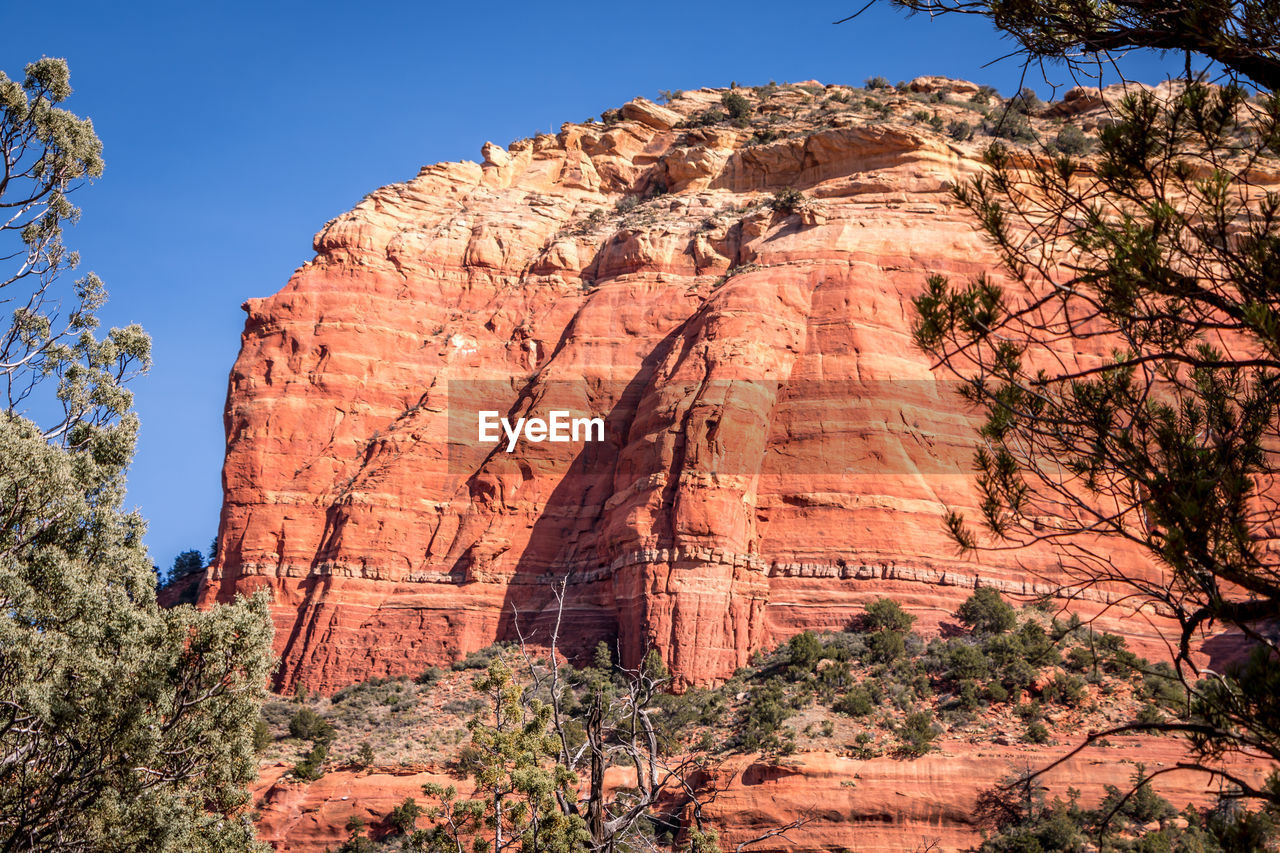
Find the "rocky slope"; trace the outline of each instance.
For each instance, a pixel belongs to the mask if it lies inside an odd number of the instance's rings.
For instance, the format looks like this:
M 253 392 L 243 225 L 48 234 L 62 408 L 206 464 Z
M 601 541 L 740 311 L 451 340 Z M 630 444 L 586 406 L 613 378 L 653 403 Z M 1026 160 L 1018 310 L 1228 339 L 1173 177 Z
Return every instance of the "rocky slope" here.
M 615 641 L 628 665 L 656 647 L 684 684 L 722 679 L 757 651 L 799 631 L 843 628 L 868 598 L 890 593 L 930 625 L 981 583 L 1024 597 L 1053 592 L 1065 578 L 1051 552 L 960 559 L 942 528 L 944 510 L 975 505 L 969 470 L 973 421 L 909 341 L 910 304 L 928 270 L 963 277 L 995 268 L 994 259 L 948 191 L 975 171 L 988 138 L 959 126 L 982 123 L 973 85 L 927 77 L 905 91 L 805 85 L 740 90 L 750 113 L 735 122 L 721 113 L 722 90 L 686 92 L 664 107 L 640 98 L 597 123 L 566 124 L 558 134 L 483 147 L 483 161 L 425 166 L 415 179 L 377 190 L 315 237 L 316 256 L 276 296 L 249 300 L 241 353 L 232 372 L 225 417 L 228 441 L 218 556 L 200 591 L 206 603 L 265 586 L 272 590 L 281 666 L 277 688 L 330 691 L 367 677 L 413 673 L 520 632 L 545 638 L 564 581 L 564 646 L 579 650 Z M 520 443 L 512 453 L 475 439 L 481 409 L 531 416 L 562 410 L 605 420 L 603 442 Z M 1160 616 L 1107 614 L 1138 649 L 1157 642 Z M 1104 102 L 1085 93 L 1052 108 L 1090 128 Z M 1103 607 L 1108 593 L 1094 589 L 1075 608 L 1087 616 Z M 1053 116 L 1031 120 L 1043 136 L 1056 133 Z
M 785 836 L 749 848 L 767 851 L 862 851 L 866 853 L 902 853 L 924 849 L 933 841 L 938 852 L 966 850 L 982 840 L 974 813 L 980 795 L 1003 777 L 1026 768 L 1028 761 L 1048 761 L 1061 755 L 1067 748 L 989 747 L 977 750 L 958 747 L 910 761 L 875 759 L 866 761 L 828 753 L 806 753 L 779 760 L 743 758 L 725 766 L 716 784 L 719 791 L 705 815 L 719 830 L 724 850 L 797 819 L 811 820 Z M 422 784 L 458 785 L 458 779 L 437 771 L 396 768 L 345 769 L 332 772 L 310 785 L 282 780 L 286 767 L 266 767 L 255 788 L 260 838 L 275 849 L 295 853 L 320 853 L 334 849 L 349 836 L 346 827 L 353 814 L 362 819 L 376 837 L 385 832 L 387 815 L 409 796 L 422 800 Z M 1080 791 L 1084 803 L 1094 804 L 1103 797 L 1105 785 L 1127 786 L 1138 761 L 1154 771 L 1182 758 L 1175 740 L 1119 738 L 1113 747 L 1071 758 L 1045 782 L 1061 797 L 1069 785 Z M 1218 789 L 1205 776 L 1188 772 L 1164 777 L 1158 789 L 1170 802 L 1204 805 L 1214 801 Z

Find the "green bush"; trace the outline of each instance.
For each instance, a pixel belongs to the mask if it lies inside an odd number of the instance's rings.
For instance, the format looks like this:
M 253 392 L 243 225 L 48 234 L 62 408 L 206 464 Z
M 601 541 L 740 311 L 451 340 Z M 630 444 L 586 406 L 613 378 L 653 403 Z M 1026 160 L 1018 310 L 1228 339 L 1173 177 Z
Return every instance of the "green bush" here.
M 981 704 L 981 700 L 977 683 L 969 678 L 960 683 L 960 688 L 958 692 L 958 704 L 962 709 L 971 711 L 977 709 Z
M 1175 709 L 1186 703 L 1186 691 L 1173 668 L 1165 662 L 1160 662 L 1153 665 L 1150 670 L 1143 675 L 1142 690 L 1156 705 L 1168 709 Z
M 946 679 L 954 683 L 959 683 L 970 680 L 987 680 L 991 674 L 991 664 L 983 653 L 977 647 L 967 643 L 953 640 L 948 645 L 946 657 Z
M 948 122 L 946 129 L 947 135 L 954 140 L 962 142 L 970 140 L 974 132 L 972 125 L 968 121 L 960 120 Z
M 456 671 L 478 669 L 487 669 L 495 659 L 511 648 L 511 643 L 496 643 L 487 647 L 468 653 L 460 660 L 452 663 L 452 669 Z M 625 203 L 629 202 L 627 209 L 635 207 L 639 200 L 634 196 L 627 196 L 617 203 L 618 208 L 622 208 Z
M 255 752 L 261 753 L 275 741 L 269 725 L 265 719 L 260 716 L 255 724 L 253 732 L 253 747 Z
M 1023 736 L 1023 740 L 1030 743 L 1039 744 L 1045 744 L 1049 742 L 1050 738 L 1048 730 L 1041 720 L 1033 719 L 1028 722 Z
M 441 668 L 433 666 L 420 673 L 415 679 L 415 683 L 426 686 L 434 684 L 443 676 L 444 672 Z M 602 211 L 594 211 L 598 213 Z
M 1019 640 L 1022 646 L 1024 659 L 1028 664 L 1037 669 L 1045 666 L 1057 664 L 1060 658 L 1059 652 L 1045 630 L 1038 622 L 1028 619 L 1022 625 L 1017 634 Z
M 1044 104 L 1033 89 L 1025 86 L 1019 93 L 1010 99 L 1009 108 L 1025 115 L 1034 115 L 1044 108 Z
M 754 110 L 749 100 L 742 95 L 734 91 L 724 93 L 721 102 L 728 114 L 731 121 L 736 124 L 745 124 Z
M 919 757 L 933 749 L 933 742 L 941 733 L 941 729 L 934 723 L 932 713 L 928 710 L 909 713 L 896 731 L 900 741 L 899 752 L 906 757 Z
M 906 641 L 905 636 L 902 632 L 887 630 L 883 630 L 872 635 L 867 639 L 866 644 L 870 660 L 877 663 L 891 663 L 903 657 L 906 651 Z
M 374 748 L 367 740 L 359 744 L 355 762 L 362 768 L 368 768 L 374 763 L 376 756 Z
M 835 711 L 856 717 L 867 716 L 873 712 L 875 704 L 871 694 L 865 686 L 858 685 L 848 691 L 833 707 Z
M 974 634 L 999 634 L 1013 629 L 1017 622 L 1015 609 L 1004 600 L 997 590 L 991 587 L 980 587 L 958 609 L 957 616 Z
M 1078 707 L 1083 701 L 1086 695 L 1084 682 L 1079 677 L 1060 672 L 1043 688 L 1042 695 L 1045 700 L 1071 707 Z
M 916 620 L 914 616 L 907 614 L 895 600 L 888 598 L 880 598 L 865 606 L 865 612 L 862 618 L 863 629 L 868 632 L 883 631 L 892 631 L 902 633 L 909 631 Z
M 320 741 L 315 743 L 305 757 L 291 768 L 293 775 L 300 779 L 307 781 L 314 781 L 324 776 L 324 765 L 328 755 L 328 746 L 326 742 Z
M 997 138 L 1020 142 L 1029 143 L 1037 140 L 1026 114 L 1010 109 L 996 116 L 994 120 L 985 123 L 984 128 L 989 135 Z
M 693 128 L 713 126 L 724 122 L 727 118 L 726 114 L 718 110 L 712 109 L 707 109 L 685 119 L 677 126 L 681 128 Z
M 773 211 L 787 215 L 793 214 L 803 210 L 807 202 L 806 198 L 802 192 L 791 187 L 787 187 L 776 192 L 768 203 Z
M 882 76 L 874 76 L 866 79 L 864 83 L 864 87 L 869 90 L 887 89 L 892 88 L 888 79 Z
M 331 740 L 334 735 L 334 730 L 332 725 L 312 708 L 308 707 L 301 707 L 289 721 L 289 731 L 291 736 L 304 740 L 325 741 Z
M 1073 156 L 1078 156 L 1088 153 L 1093 145 L 1093 140 L 1078 127 L 1068 124 L 1061 129 L 1055 138 L 1054 145 L 1061 153 Z
M 985 105 L 989 103 L 993 97 L 998 97 L 998 91 L 993 87 L 986 85 L 982 85 L 970 98 L 970 103 L 977 105 Z
M 393 809 L 388 816 L 387 822 L 399 835 L 411 835 L 415 828 L 418 817 L 424 814 L 425 810 L 417 804 L 413 797 L 407 797 L 404 801 Z
M 753 689 L 741 712 L 738 744 L 744 751 L 769 751 L 784 748 L 784 738 L 781 734 L 782 723 L 793 714 L 794 710 L 788 702 L 783 683 L 777 679 L 771 679 L 765 684 Z
M 1140 708 L 1134 720 L 1136 723 L 1145 725 L 1161 723 L 1164 719 L 1164 714 L 1154 705 L 1150 703 L 1144 703 Z
M 994 703 L 1001 703 L 1006 702 L 1009 698 L 1009 691 L 998 681 L 991 681 L 986 686 L 985 690 L 988 700 Z
M 754 132 L 747 145 L 763 145 L 777 140 L 783 138 L 784 134 L 772 128 L 763 128 Z

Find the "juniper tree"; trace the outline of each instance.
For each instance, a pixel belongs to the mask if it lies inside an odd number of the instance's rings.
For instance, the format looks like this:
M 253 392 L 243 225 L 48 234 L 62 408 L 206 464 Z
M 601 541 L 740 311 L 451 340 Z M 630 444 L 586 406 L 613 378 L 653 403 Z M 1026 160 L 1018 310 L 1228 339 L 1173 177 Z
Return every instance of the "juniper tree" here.
M 959 283 L 931 275 L 916 304 L 915 342 L 963 384 L 965 396 L 985 417 L 974 462 L 981 501 L 979 526 L 954 513 L 947 522 L 961 548 L 1014 548 L 1040 541 L 1060 548 L 1071 587 L 1103 586 L 1122 591 L 1130 603 L 1159 608 L 1177 620 L 1176 660 L 1191 711 L 1183 719 L 1137 727 L 1183 733 L 1204 768 L 1248 794 L 1280 803 L 1278 777 L 1261 786 L 1230 771 L 1224 754 L 1238 751 L 1280 762 L 1280 702 L 1268 691 L 1277 678 L 1277 639 L 1262 626 L 1280 612 L 1280 566 L 1268 542 L 1275 537 L 1280 427 L 1280 193 L 1267 179 L 1280 155 L 1280 8 L 1270 1 L 1062 3 L 1051 0 L 890 0 L 912 12 L 981 14 L 1016 41 L 1028 64 L 1062 63 L 1072 74 L 1107 62 L 1124 71 L 1123 49 L 1149 47 L 1183 56 L 1186 74 L 1164 95 L 1136 86 L 1115 106 L 1088 160 L 1047 151 L 1029 157 L 998 143 L 987 150 L 985 174 L 958 187 L 955 197 L 974 217 L 1002 261 L 1001 271 Z M 1198 672 L 1191 651 L 1202 631 L 1225 626 L 1240 630 L 1257 645 L 1249 671 Z M 1111 557 L 1120 541 L 1151 559 L 1159 573 Z M 1221 72 L 1212 85 L 1192 68 L 1209 62 Z
M 132 455 L 137 427 L 126 382 L 149 364 L 149 339 L 136 325 L 95 337 L 97 311 L 106 293 L 92 273 L 63 288 L 79 259 L 62 244 L 62 226 L 79 216 L 67 195 L 102 171 L 101 145 L 90 123 L 58 105 L 71 94 L 65 61 L 47 58 L 28 65 L 22 84 L 0 75 L 0 261 L 10 264 L 0 283 L 8 324 L 0 333 L 0 376 L 5 394 L 0 413 L 0 851 L 223 851 L 255 849 L 244 785 L 256 775 L 253 734 L 269 663 L 270 625 L 263 597 L 200 613 L 189 606 L 163 612 L 155 603 L 155 575 L 142 541 L 144 525 L 138 514 L 123 511 L 124 473 Z

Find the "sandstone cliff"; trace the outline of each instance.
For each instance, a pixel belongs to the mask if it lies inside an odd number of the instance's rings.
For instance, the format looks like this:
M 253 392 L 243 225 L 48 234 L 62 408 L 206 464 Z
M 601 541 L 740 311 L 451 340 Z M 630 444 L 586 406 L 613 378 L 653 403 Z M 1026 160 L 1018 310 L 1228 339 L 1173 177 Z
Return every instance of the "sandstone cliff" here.
M 948 191 L 976 171 L 984 138 L 958 141 L 935 127 L 977 117 L 967 99 L 976 86 L 929 78 L 905 94 L 811 84 L 744 92 L 754 111 L 750 122 L 715 120 L 722 91 L 687 92 L 665 107 L 636 99 L 604 123 L 566 124 L 559 133 L 483 149 L 483 161 L 429 165 L 414 179 L 377 190 L 315 237 L 316 256 L 276 296 L 249 300 L 242 349 L 231 375 L 225 419 L 228 441 L 218 556 L 200 592 L 205 603 L 264 586 L 273 591 L 282 690 L 301 684 L 324 693 L 365 677 L 416 672 L 517 633 L 544 635 L 563 579 L 567 645 L 579 650 L 616 641 L 627 664 L 656 647 L 685 683 L 723 678 L 757 651 L 801 630 L 842 628 L 871 597 L 890 594 L 934 625 L 980 582 L 1025 597 L 1053 592 L 1062 578 L 1051 552 L 962 560 L 942 531 L 944 511 L 974 505 L 969 469 L 973 421 L 909 341 L 910 303 L 928 270 L 963 277 L 995 268 L 994 259 Z M 605 419 L 604 442 L 522 444 L 512 452 L 474 442 L 474 418 L 481 407 L 517 417 L 565 409 Z M 1138 648 L 1158 637 L 1158 615 L 1123 621 L 1124 632 Z M 1085 94 L 1066 106 L 1086 127 L 1102 101 Z M 1107 593 L 1092 589 L 1076 610 L 1100 610 Z M 805 195 L 769 202 L 786 187 Z

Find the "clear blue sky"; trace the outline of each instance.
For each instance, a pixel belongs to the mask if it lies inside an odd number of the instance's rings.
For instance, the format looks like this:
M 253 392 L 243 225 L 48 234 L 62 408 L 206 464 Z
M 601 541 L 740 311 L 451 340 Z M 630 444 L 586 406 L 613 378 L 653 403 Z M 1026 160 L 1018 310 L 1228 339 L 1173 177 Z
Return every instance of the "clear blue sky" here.
M 858 84 L 873 74 L 896 80 L 937 73 L 1016 91 L 1022 69 L 1014 59 L 982 67 L 1011 49 L 983 20 L 908 18 L 880 4 L 849 24 L 831 25 L 863 2 L 774 3 L 612 2 L 585 3 L 261 2 L 98 2 L 11 3 L 0 16 L 0 69 L 20 80 L 24 64 L 43 55 L 67 58 L 75 91 L 67 107 L 92 118 L 105 146 L 106 174 L 75 197 L 85 213 L 67 242 L 83 256 L 82 268 L 102 275 L 112 296 L 103 317 L 107 326 L 139 321 L 153 337 L 155 368 L 134 386 L 143 431 L 129 481 L 129 498 L 148 520 L 152 559 L 164 569 L 185 548 L 205 550 L 216 531 L 224 441 L 222 419 L 228 373 L 237 354 L 245 298 L 272 294 L 311 256 L 311 238 L 321 225 L 378 186 L 412 177 L 424 163 L 476 158 L 484 141 L 506 142 L 598 114 L 638 95 L 655 97 L 659 90 L 806 80 Z M 1132 78 L 1154 82 L 1178 67 L 1146 56 L 1125 66 Z M 1027 81 L 1048 98 L 1050 88 L 1038 77 Z

